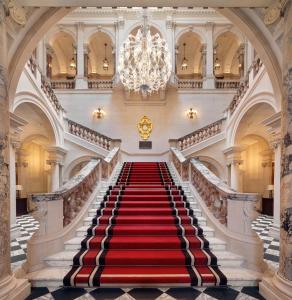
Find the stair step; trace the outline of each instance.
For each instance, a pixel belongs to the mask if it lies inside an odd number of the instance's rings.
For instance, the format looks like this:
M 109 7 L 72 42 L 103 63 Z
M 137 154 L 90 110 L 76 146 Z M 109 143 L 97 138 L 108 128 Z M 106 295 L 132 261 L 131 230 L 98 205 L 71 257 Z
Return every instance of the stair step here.
M 65 242 L 65 249 L 66 251 L 69 250 L 75 251 L 80 249 L 81 247 L 81 243 L 84 238 L 85 237 L 75 237 Z M 223 241 L 217 238 L 213 237 L 209 237 L 208 240 L 210 244 L 210 248 L 212 251 L 215 250 L 222 250 L 220 251 L 226 250 L 226 243 Z
M 74 256 L 76 255 L 76 251 L 68 250 L 66 251 L 62 251 L 50 256 L 45 258 L 45 261 L 48 266 L 53 267 L 68 267 L 72 265 Z M 215 254 L 213 255 L 217 256 L 219 266 L 230 267 L 238 268 L 242 265 L 244 261 L 242 257 L 233 253 L 226 251 L 220 251 L 216 250 L 212 252 Z M 112 250 L 112 253 L 116 253 L 118 258 L 118 253 L 124 251 L 122 250 Z M 167 251 L 159 250 L 165 252 L 164 258 L 167 254 L 167 252 L 171 252 L 171 250 L 165 250 Z M 138 250 L 132 250 L 133 254 L 138 252 L 136 251 Z M 127 250 L 127 252 L 132 252 L 129 250 Z M 148 252 L 152 250 L 147 250 L 147 254 Z

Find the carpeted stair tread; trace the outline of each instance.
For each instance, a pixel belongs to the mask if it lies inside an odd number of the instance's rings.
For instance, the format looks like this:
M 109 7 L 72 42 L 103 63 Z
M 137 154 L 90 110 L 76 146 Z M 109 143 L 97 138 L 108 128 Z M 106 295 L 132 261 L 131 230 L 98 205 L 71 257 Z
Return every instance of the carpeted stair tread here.
M 172 285 L 183 284 L 190 286 L 213 285 L 227 285 L 227 279 L 218 268 L 216 256 L 209 250 L 209 243 L 204 237 L 202 228 L 197 225 L 198 221 L 195 215 L 201 212 L 197 209 L 192 209 L 181 187 L 176 186 L 165 163 L 125 163 L 115 185 L 110 186 L 93 219 L 92 224 L 87 230 L 87 235 L 81 242 L 81 250 L 74 255 L 72 268 L 64 278 L 64 286 L 87 286 L 91 287 L 100 286 L 147 284 L 161 285 L 168 284 Z

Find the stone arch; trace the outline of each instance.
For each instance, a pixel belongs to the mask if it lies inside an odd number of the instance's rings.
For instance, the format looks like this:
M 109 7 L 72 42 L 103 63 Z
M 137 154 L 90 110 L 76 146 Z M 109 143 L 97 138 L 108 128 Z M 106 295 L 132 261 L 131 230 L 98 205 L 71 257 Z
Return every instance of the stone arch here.
M 74 159 L 69 163 L 64 171 L 64 180 L 68 180 L 70 179 L 70 175 L 73 170 L 79 165 L 83 163 L 85 163 L 89 161 L 93 158 L 96 158 L 96 155 L 86 155 L 79 157 L 75 159 Z
M 176 46 L 178 42 L 183 35 L 189 32 L 192 32 L 198 36 L 202 44 L 206 44 L 207 40 L 205 35 L 200 29 L 195 27 L 190 27 L 192 28 L 187 28 L 181 29 L 176 35 L 175 40 L 175 44 Z
M 77 38 L 76 33 L 69 29 L 69 28 L 61 26 L 57 26 L 50 30 L 49 31 L 46 35 L 45 41 L 50 44 L 54 42 L 57 37 L 58 34 L 63 32 L 69 35 L 70 35 L 73 40 L 76 46 L 76 44 Z
M 159 24 L 155 23 L 151 21 L 149 21 L 148 24 L 150 27 L 150 28 L 152 27 L 159 33 L 162 38 L 166 39 L 166 32 L 165 32 L 161 30 L 163 28 L 159 28 Z M 128 35 L 136 29 L 140 27 L 143 24 L 140 22 L 135 22 L 135 23 L 131 25 L 125 33 L 124 37 L 123 38 L 123 42 L 128 36 Z
M 211 171 L 218 177 L 223 180 L 225 180 L 225 173 L 224 168 L 221 163 L 220 163 L 215 159 L 209 156 L 205 156 L 199 155 L 198 158 L 202 163 L 206 164 L 207 167 L 210 167 L 211 165 L 210 171 Z
M 55 115 L 50 109 L 48 105 L 46 105 L 42 99 L 36 95 L 32 93 L 28 92 L 17 93 L 14 99 L 13 103 L 11 103 L 10 109 L 13 113 L 21 104 L 28 103 L 35 105 L 46 117 L 52 128 L 52 130 L 54 134 L 54 141 L 57 146 L 61 146 L 63 143 L 63 137 L 62 133 L 63 129 L 60 124 Z
M 85 32 L 84 36 L 84 40 L 86 44 L 88 44 L 90 40 L 93 35 L 99 32 L 101 32 L 107 35 L 110 39 L 113 46 L 113 47 L 117 46 L 115 44 L 115 37 L 113 33 L 109 30 L 105 28 L 102 27 L 97 29 L 95 28 L 90 30 L 86 32 Z
M 243 34 L 234 26 L 228 26 L 223 28 L 222 28 L 217 31 L 214 35 L 213 37 L 213 41 L 216 41 L 219 36 L 227 32 L 230 32 L 234 34 L 240 41 L 242 44 L 245 40 L 245 38 Z
M 258 93 L 249 99 L 241 109 L 236 112 L 234 116 L 233 115 L 231 121 L 228 126 L 230 128 L 227 132 L 227 141 L 230 146 L 233 146 L 235 143 L 235 139 L 237 131 L 240 125 L 242 120 L 246 114 L 250 110 L 257 105 L 262 104 L 267 104 L 273 109 L 274 113 L 280 111 L 280 108 L 278 107 L 274 97 L 271 93 Z

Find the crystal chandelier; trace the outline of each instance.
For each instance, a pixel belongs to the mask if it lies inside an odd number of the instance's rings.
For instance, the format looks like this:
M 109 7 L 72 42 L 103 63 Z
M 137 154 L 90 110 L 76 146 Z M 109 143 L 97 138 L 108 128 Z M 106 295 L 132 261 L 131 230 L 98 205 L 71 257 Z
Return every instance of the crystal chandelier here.
M 120 75 L 120 79 L 122 83 L 128 90 L 138 92 L 140 91 L 144 94 L 149 94 L 165 88 L 171 74 L 171 62 L 170 55 L 166 41 L 157 33 L 151 36 L 150 28 L 147 25 L 147 17 L 145 12 L 143 16 L 144 21 L 143 24 L 134 37 L 131 33 L 122 45 L 120 49 L 118 71 Z

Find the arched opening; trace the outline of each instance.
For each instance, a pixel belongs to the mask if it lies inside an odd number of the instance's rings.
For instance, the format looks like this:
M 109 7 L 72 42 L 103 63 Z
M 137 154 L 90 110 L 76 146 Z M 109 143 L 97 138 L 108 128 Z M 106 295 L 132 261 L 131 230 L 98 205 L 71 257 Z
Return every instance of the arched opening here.
M 244 47 L 239 39 L 233 32 L 227 31 L 218 36 L 215 41 L 214 46 L 214 75 L 219 79 L 239 79 L 243 76 L 244 72 Z
M 112 41 L 109 35 L 103 32 L 96 32 L 89 38 L 88 47 L 88 52 L 85 56 L 85 68 L 86 66 L 85 74 L 91 79 L 110 79 L 114 76 L 115 72 L 115 56 L 113 53 L 113 47 Z
M 48 163 L 50 158 L 49 147 L 55 144 L 55 139 L 54 132 L 49 120 L 43 111 L 33 103 L 23 102 L 15 109 L 14 114 L 27 122 L 20 134 L 20 145 L 15 154 L 16 158 L 16 163 L 15 174 L 17 190 L 16 200 L 22 203 L 26 203 L 27 209 L 31 209 L 31 205 L 28 202 L 29 195 L 35 193 L 42 193 L 51 191 L 50 185 L 51 167 Z
M 239 183 L 240 181 L 239 187 L 240 191 L 249 193 L 259 193 L 263 199 L 270 197 L 270 188 L 274 183 L 274 154 L 269 142 L 270 142 L 271 138 L 270 134 L 263 123 L 263 121 L 272 116 L 275 112 L 273 108 L 268 103 L 258 103 L 248 110 L 241 120 L 237 129 L 235 139 L 235 144 L 239 146 L 240 151 L 239 164 L 240 174 Z M 258 203 L 257 208 L 260 212 L 262 208 L 262 203 Z
M 179 79 L 201 79 L 203 76 L 203 67 L 204 69 L 202 57 L 203 45 L 200 38 L 197 33 L 191 32 L 185 32 L 179 39 L 176 48 L 177 51 L 176 56 L 176 73 Z
M 77 64 L 76 49 L 75 42 L 72 36 L 68 33 L 62 31 L 57 33 L 50 39 L 49 44 L 47 48 L 47 77 L 54 80 L 63 79 L 74 79 L 76 75 L 77 68 Z

